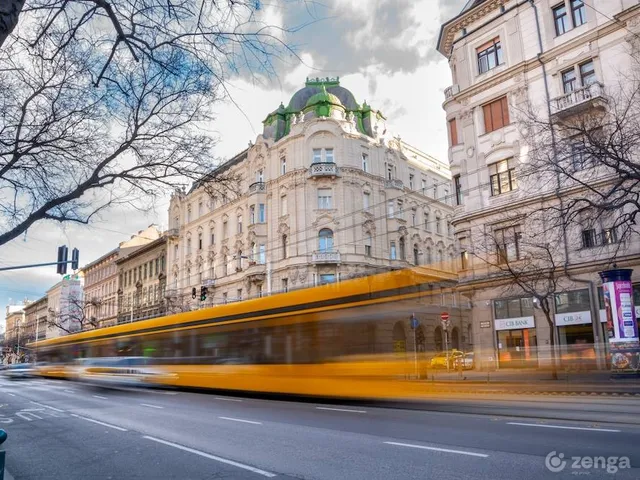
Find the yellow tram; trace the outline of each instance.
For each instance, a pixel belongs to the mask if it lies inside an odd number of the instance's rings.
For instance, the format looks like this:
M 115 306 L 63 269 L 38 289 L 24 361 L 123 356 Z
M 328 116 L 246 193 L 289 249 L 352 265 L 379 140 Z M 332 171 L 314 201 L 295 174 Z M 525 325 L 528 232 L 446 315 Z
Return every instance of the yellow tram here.
M 44 376 L 72 378 L 74 361 L 84 358 L 119 357 L 145 357 L 159 374 L 154 381 L 169 386 L 304 395 L 356 398 L 415 397 L 425 390 L 424 383 L 406 381 L 424 368 L 426 357 L 417 355 L 397 338 L 398 325 L 410 333 L 409 320 L 414 314 L 419 318 L 437 317 L 443 287 L 448 288 L 456 276 L 452 272 L 424 267 L 416 267 L 260 298 L 73 334 L 31 344 L 42 364 L 38 371 Z

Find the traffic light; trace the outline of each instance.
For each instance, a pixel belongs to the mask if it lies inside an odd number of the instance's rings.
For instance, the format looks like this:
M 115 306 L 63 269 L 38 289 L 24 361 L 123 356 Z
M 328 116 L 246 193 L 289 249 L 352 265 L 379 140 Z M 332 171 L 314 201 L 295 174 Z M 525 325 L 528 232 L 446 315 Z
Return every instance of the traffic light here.
M 197 295 L 197 291 L 196 287 L 193 287 L 192 290 L 192 298 L 195 299 Z
M 79 267 L 79 250 L 75 247 L 72 251 L 72 261 L 71 266 L 72 270 L 77 270 Z
M 57 274 L 65 275 L 67 271 L 68 249 L 66 245 L 58 246 L 57 269 Z
M 205 301 L 208 293 L 208 288 L 205 286 L 201 286 L 200 297 L 200 301 Z

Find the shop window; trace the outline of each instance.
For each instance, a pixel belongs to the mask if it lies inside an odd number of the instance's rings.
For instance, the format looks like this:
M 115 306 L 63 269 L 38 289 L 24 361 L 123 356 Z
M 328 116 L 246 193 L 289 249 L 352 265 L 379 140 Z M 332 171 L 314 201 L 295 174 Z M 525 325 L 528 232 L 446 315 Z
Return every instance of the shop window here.
M 493 300 L 495 319 L 504 319 L 534 316 L 533 303 L 532 298 L 528 297 L 521 297 L 523 298 L 500 299 Z

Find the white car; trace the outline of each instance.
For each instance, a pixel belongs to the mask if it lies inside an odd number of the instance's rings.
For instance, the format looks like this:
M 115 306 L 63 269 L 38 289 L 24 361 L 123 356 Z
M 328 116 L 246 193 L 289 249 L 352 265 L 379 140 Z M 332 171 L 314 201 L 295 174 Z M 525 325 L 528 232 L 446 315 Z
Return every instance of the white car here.
M 8 365 L 6 369 L 2 373 L 9 378 L 13 379 L 20 378 L 30 378 L 34 376 L 35 372 L 34 365 L 29 363 L 22 363 L 18 364 L 14 364 Z

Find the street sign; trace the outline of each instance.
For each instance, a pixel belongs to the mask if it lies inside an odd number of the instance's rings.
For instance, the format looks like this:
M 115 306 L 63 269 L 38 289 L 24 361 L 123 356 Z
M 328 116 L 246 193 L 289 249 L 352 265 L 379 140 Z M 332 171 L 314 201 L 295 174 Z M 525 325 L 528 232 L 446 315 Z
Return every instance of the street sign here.
M 410 320 L 411 324 L 411 328 L 415 330 L 419 325 L 419 322 L 415 315 L 412 315 Z
M 481 321 L 480 323 L 480 327 L 483 328 L 490 328 L 491 326 L 491 322 L 489 321 Z
M 449 314 L 446 312 L 442 312 L 441 315 L 441 320 L 445 322 L 449 320 Z

